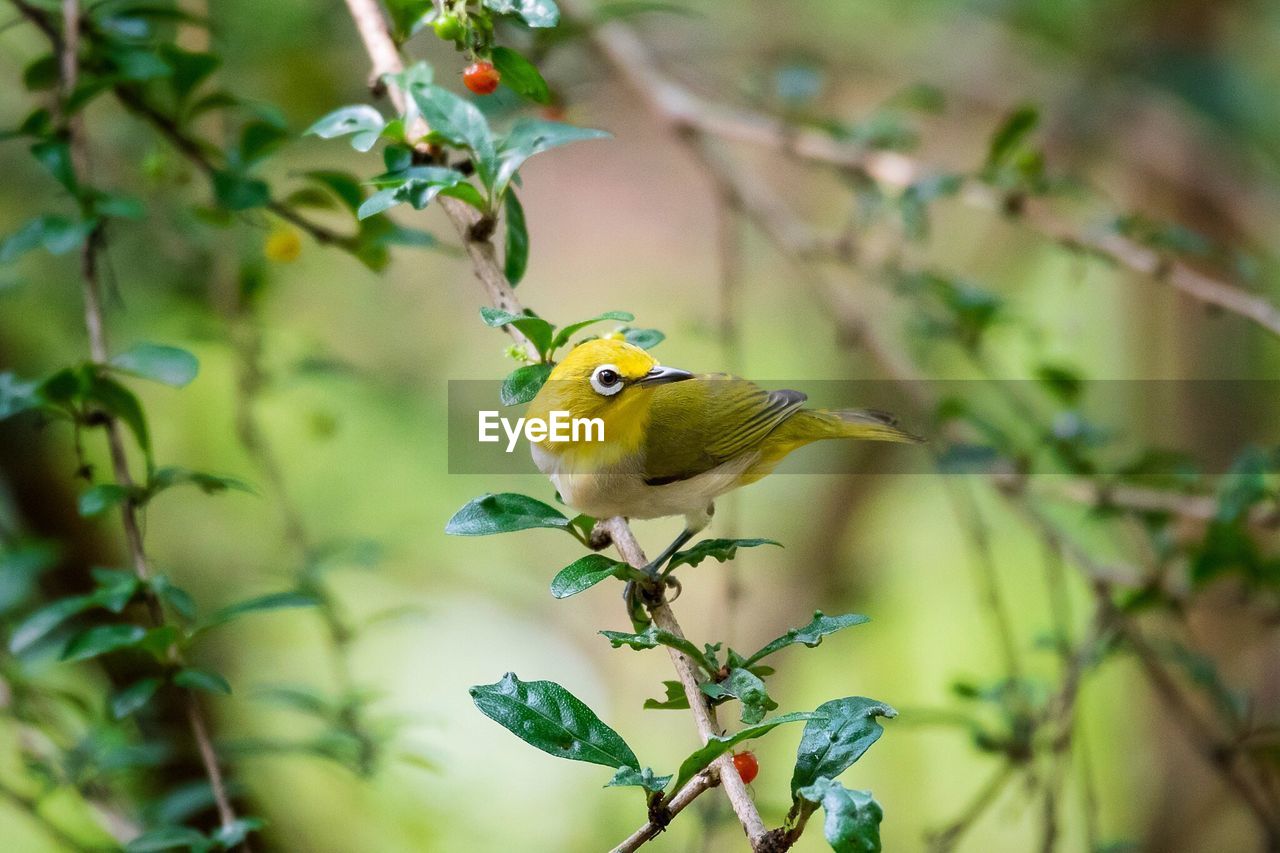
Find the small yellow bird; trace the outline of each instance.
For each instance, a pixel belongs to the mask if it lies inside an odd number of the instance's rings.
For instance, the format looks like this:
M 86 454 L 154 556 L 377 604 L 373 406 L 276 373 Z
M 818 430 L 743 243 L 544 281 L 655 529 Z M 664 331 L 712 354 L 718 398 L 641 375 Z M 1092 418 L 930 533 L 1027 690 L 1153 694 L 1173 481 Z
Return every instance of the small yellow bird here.
M 818 410 L 802 408 L 807 396 L 794 390 L 767 391 L 746 380 L 723 375 L 700 375 L 661 365 L 645 350 L 620 340 L 598 339 L 579 344 L 556 366 L 530 406 L 529 417 L 549 420 L 552 412 L 567 412 L 570 418 L 601 419 L 604 440 L 584 429 L 578 441 L 532 441 L 532 453 L 537 467 L 552 480 L 565 504 L 596 518 L 619 516 L 642 519 L 685 515 L 685 531 L 646 569 L 652 576 L 683 545 L 710 522 L 716 497 L 767 476 L 791 451 L 817 440 L 840 438 L 916 443 L 919 439 L 897 428 L 891 415 L 867 410 Z

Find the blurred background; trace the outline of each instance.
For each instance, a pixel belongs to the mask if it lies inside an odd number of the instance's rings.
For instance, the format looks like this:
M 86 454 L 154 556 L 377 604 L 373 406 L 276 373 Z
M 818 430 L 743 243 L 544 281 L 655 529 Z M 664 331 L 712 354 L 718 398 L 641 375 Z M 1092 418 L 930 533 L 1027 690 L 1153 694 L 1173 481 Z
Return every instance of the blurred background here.
M 217 214 L 204 176 L 147 125 L 106 97 L 85 111 L 96 179 L 145 200 L 146 218 L 114 226 L 106 253 L 112 349 L 150 340 L 190 349 L 200 373 L 184 390 L 138 382 L 158 460 L 247 480 L 258 494 L 173 490 L 145 513 L 150 557 L 206 611 L 319 576 L 333 606 L 263 611 L 201 636 L 192 659 L 227 676 L 234 693 L 205 701 L 245 812 L 267 820 L 258 847 L 310 851 L 590 851 L 610 848 L 644 821 L 636 791 L 603 788 L 608 772 L 531 750 L 475 710 L 466 689 L 504 675 L 556 680 L 585 701 L 660 772 L 670 772 L 698 743 L 688 712 L 643 710 L 671 673 L 665 653 L 611 649 L 596 631 L 629 627 L 613 583 L 558 602 L 546 586 L 582 549 L 549 529 L 481 539 L 447 538 L 444 522 L 476 494 L 517 490 L 551 502 L 551 486 L 534 476 L 448 474 L 447 381 L 505 376 L 508 339 L 478 321 L 483 294 L 442 212 L 396 209 L 393 220 L 435 235 L 438 247 L 394 247 L 381 271 L 303 234 L 296 259 L 267 245 L 292 227 L 266 211 Z M 1090 647 L 1072 713 L 1073 747 L 1059 756 L 1038 729 L 1031 758 L 1009 747 L 1021 702 L 1050 705 L 1070 668 L 1057 646 L 1087 636 L 1096 597 L 1066 539 L 1123 576 L 1108 593 L 1164 649 L 1179 692 L 1225 743 L 1248 743 L 1250 780 L 1273 807 L 1280 684 L 1274 526 L 1244 527 L 1251 569 L 1196 572 L 1230 477 L 1196 476 L 1191 460 L 1152 471 L 1152 483 L 1209 511 L 1132 514 L 1060 497 L 1065 486 L 1093 483 L 1091 470 L 1032 453 L 1023 468 L 1061 536 L 1048 539 L 992 487 L 988 473 L 874 474 L 876 446 L 846 449 L 838 473 L 776 476 L 721 502 L 712 535 L 768 536 L 786 545 L 686 571 L 677 611 L 690 638 L 752 649 L 822 611 L 867 613 L 871 623 L 784 654 L 769 691 L 787 712 L 846 695 L 872 696 L 900 709 L 881 740 L 844 778 L 882 803 L 885 849 L 1029 850 L 1257 850 L 1266 834 L 1119 639 Z M 521 174 L 532 249 L 520 297 L 556 323 L 624 309 L 668 337 L 654 352 L 664 363 L 767 380 L 893 379 L 815 292 L 833 286 L 923 379 L 1021 378 L 1049 418 L 1073 406 L 1036 387 L 1050 364 L 1079 379 L 1270 380 L 1280 366 L 1276 336 L 1229 311 L 1211 310 L 1169 286 L 954 193 L 930 199 L 926 234 L 904 217 L 900 186 L 868 190 L 863 176 L 745 142 L 714 141 L 735 172 L 844 248 L 833 260 L 789 257 L 727 192 L 706 161 L 643 103 L 584 37 L 526 43 L 559 98 L 554 117 L 614 134 L 535 158 Z M 1106 226 L 1249 293 L 1280 300 L 1272 254 L 1280 216 L 1280 5 L 1258 1 L 808 2 L 692 2 L 630 10 L 620 23 L 640 38 L 660 72 L 707 102 L 779 117 L 861 150 L 901 152 L 933 173 L 976 174 L 990 162 L 993 135 L 1020 104 L 1037 107 L 1041 123 L 1021 144 L 1043 159 L 1047 204 L 1085 234 Z M 300 132 L 338 105 L 368 102 L 369 62 L 341 3 L 221 1 L 208 7 L 209 32 L 184 27 L 177 43 L 222 55 L 216 86 L 278 109 L 291 136 L 261 171 L 283 194 L 311 169 L 380 172 L 380 159 Z M 28 718 L 0 717 L 0 847 L 25 851 L 69 849 L 22 805 L 30 802 L 85 847 L 110 845 L 99 794 L 142 825 L 199 813 L 167 799 L 184 781 L 160 760 L 108 759 L 136 738 L 130 724 L 98 722 L 112 675 L 96 664 L 60 664 L 49 649 L 4 661 L 8 690 L 76 696 L 72 743 L 103 760 L 91 785 L 33 778 Z M 20 417 L 0 424 L 0 458 L 9 524 L 58 549 L 33 598 L 80 590 L 86 567 L 124 565 L 117 517 L 79 518 L 73 430 Z M 0 369 L 35 378 L 87 357 L 75 259 L 33 253 L 0 271 Z M 1186 448 L 1211 447 L 1220 423 L 1275 420 L 1277 398 L 1246 381 L 1210 408 L 1186 385 L 1174 430 Z M 4 142 L 0 233 L 59 203 L 53 184 L 18 141 Z M 49 47 L 33 27 L 17 22 L 0 32 L 0 125 L 16 126 L 41 98 L 16 83 Z M 664 850 L 742 850 L 741 834 L 722 796 L 711 793 L 652 844 Z M 770 824 L 784 817 L 798 728 L 753 743 L 761 768 L 753 796 Z M 463 59 L 427 30 L 403 45 L 453 88 Z M 496 127 L 538 110 L 502 92 L 484 105 Z M 641 543 L 655 551 L 679 531 L 674 520 L 635 524 Z M 1274 467 L 1261 468 L 1249 508 L 1274 506 Z M 1107 429 L 1143 421 L 1140 382 Z M 85 452 L 101 473 L 108 469 L 100 436 L 85 433 Z M 916 425 L 947 456 L 946 421 Z M 357 695 L 358 724 L 323 702 Z M 239 124 L 209 116 L 204 133 L 234 135 Z M 4 616 L 10 626 L 35 605 L 26 597 Z M 944 282 L 921 285 L 905 271 L 927 269 Z M 827 849 L 816 828 L 795 849 Z M 341 210 L 315 214 L 342 232 Z M 1015 422 L 1007 409 L 971 421 Z M 977 322 L 980 343 L 955 329 Z M 974 321 L 974 299 L 994 316 Z M 1017 458 L 1018 438 L 996 452 Z

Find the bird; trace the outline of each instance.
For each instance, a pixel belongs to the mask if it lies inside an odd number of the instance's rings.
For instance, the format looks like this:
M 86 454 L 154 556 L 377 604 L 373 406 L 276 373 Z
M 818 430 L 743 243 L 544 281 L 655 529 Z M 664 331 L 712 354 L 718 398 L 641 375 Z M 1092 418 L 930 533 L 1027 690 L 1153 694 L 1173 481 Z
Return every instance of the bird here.
M 646 349 L 608 336 L 588 340 L 575 346 L 555 365 L 530 405 L 528 417 L 547 420 L 557 411 L 574 418 L 599 419 L 604 430 L 574 432 L 579 440 L 541 440 L 529 442 L 536 467 L 551 480 L 563 503 L 591 517 L 641 519 L 684 515 L 685 525 L 678 537 L 642 570 L 653 578 L 674 554 L 711 522 L 716 497 L 766 477 L 791 452 L 812 442 L 829 439 L 855 439 L 915 444 L 922 439 L 899 428 L 893 415 L 869 409 L 806 409 L 806 395 L 796 390 L 766 390 L 748 380 L 723 374 L 698 374 L 660 364 Z

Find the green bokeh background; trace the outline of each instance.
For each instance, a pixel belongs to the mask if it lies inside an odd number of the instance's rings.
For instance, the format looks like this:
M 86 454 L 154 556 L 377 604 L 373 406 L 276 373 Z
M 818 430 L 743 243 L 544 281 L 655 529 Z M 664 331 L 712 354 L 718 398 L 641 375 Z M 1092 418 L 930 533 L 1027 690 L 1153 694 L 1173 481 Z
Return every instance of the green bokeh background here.
M 550 530 L 481 540 L 446 538 L 444 520 L 482 491 L 524 491 L 549 500 L 550 486 L 534 478 L 447 475 L 446 381 L 504 374 L 506 339 L 477 320 L 480 292 L 464 259 L 442 252 L 402 249 L 382 275 L 308 241 L 295 264 L 266 264 L 261 318 L 271 385 L 257 406 L 309 531 L 318 538 L 375 539 L 384 551 L 377 569 L 335 573 L 342 604 L 356 619 L 402 604 L 422 605 L 424 615 L 371 627 L 355 647 L 354 672 L 436 769 L 393 764 L 369 781 L 311 757 L 248 758 L 234 765 L 252 804 L 269 822 L 266 845 L 296 851 L 595 851 L 614 844 L 638 825 L 643 811 L 635 790 L 604 789 L 606 770 L 555 760 L 520 743 L 475 711 L 466 690 L 509 672 L 561 682 L 627 737 L 644 762 L 668 773 L 697 743 L 686 715 L 640 710 L 670 674 L 666 655 L 610 649 L 595 631 L 627 627 L 614 584 L 559 602 L 546 593 L 551 575 L 578 554 L 571 540 Z M 1242 235 L 1264 250 L 1276 234 L 1280 5 L 1263 2 L 1061 2 L 683 2 L 698 15 L 640 18 L 645 37 L 677 77 L 711 98 L 746 99 L 796 56 L 823 66 L 823 107 L 852 120 L 911 83 L 930 82 L 949 94 L 946 112 L 923 123 L 922 157 L 957 169 L 981 162 L 987 136 L 1007 109 L 1026 100 L 1042 105 L 1048 154 L 1122 207 L 1151 210 L 1217 237 Z M 972 553 L 938 477 L 774 477 L 723 503 L 715 532 L 774 537 L 788 547 L 745 552 L 734 565 L 743 593 L 730 614 L 724 565 L 688 570 L 678 610 L 689 636 L 751 648 L 823 611 L 868 613 L 872 623 L 785 655 L 770 690 L 785 710 L 808 709 L 833 696 L 870 695 L 904 711 L 846 779 L 883 803 L 885 850 L 922 849 L 924 834 L 952 819 L 996 766 L 959 729 L 912 724 L 913 710 L 953 706 L 952 681 L 999 677 L 996 645 L 972 576 Z M 538 157 L 522 174 L 533 249 L 521 296 L 546 317 L 565 321 L 622 308 L 669 335 L 656 353 L 664 362 L 703 371 L 736 366 L 753 379 L 875 377 L 857 351 L 842 348 L 795 268 L 744 227 L 740 352 L 727 354 L 720 337 L 715 194 L 698 167 L 587 53 L 569 50 L 543 70 L 570 98 L 568 121 L 611 130 L 615 137 Z M 110 253 L 112 348 L 148 339 L 187 347 L 200 357 L 200 377 L 182 392 L 140 383 L 159 460 L 259 480 L 233 432 L 234 356 L 208 296 L 235 279 L 240 260 L 255 258 L 272 223 L 255 220 L 226 232 L 202 224 L 185 206 L 208 193 L 202 180 L 136 121 L 101 103 L 87 113 L 97 174 L 153 204 L 148 219 L 116 228 Z M 1206 315 L 1159 284 L 1069 254 L 998 217 L 948 202 L 937 210 L 931 243 L 908 252 L 988 283 L 1027 323 L 994 332 L 993 349 L 1004 376 L 1025 377 L 1034 357 L 1067 360 L 1095 378 L 1274 377 L 1277 350 L 1239 319 Z M 1229 807 L 1124 661 L 1109 662 L 1085 687 L 1081 725 L 1093 765 L 1102 839 L 1182 850 L 1242 849 L 1253 828 Z M 341 3 L 217 1 L 211 12 L 225 87 L 280 105 L 296 132 L 336 105 L 366 100 L 367 62 Z M 152 557 L 207 609 L 284 586 L 293 563 L 270 500 L 235 493 L 212 499 L 189 489 L 164 496 L 146 517 Z M 204 641 L 197 660 L 226 674 L 236 694 L 209 703 L 220 733 L 239 737 L 300 734 L 299 717 L 253 699 L 255 684 L 328 682 L 332 675 L 315 615 L 299 610 L 248 618 Z M 0 274 L 0 366 L 37 376 L 85 355 L 78 283 L 70 260 L 32 257 Z M 1034 643 L 1049 627 L 1039 542 L 981 491 L 1017 633 L 1032 671 L 1053 677 L 1054 656 Z M 830 178 L 745 148 L 771 184 L 818 224 L 839 225 L 848 194 Z M 1015 785 L 961 845 L 964 851 L 1024 851 L 1039 837 L 1039 807 Z M 0 232 L 56 202 L 51 184 L 14 141 L 3 144 Z M 2 436 L 49 476 L 38 501 L 74 500 L 70 436 L 57 428 Z M 738 850 L 740 837 L 722 797 L 708 796 L 654 850 Z M 762 768 L 754 794 L 768 821 L 782 818 L 798 728 L 755 743 Z M 294 141 L 270 166 L 273 179 L 326 165 L 369 174 L 379 165 L 339 143 Z M 1260 637 L 1235 633 L 1210 613 L 1204 627 L 1228 674 L 1247 680 L 1265 664 Z M 42 47 L 29 27 L 0 33 L 0 73 L 11 82 Z M 55 850 L 22 814 L 0 802 L 0 849 Z M 876 283 L 847 279 L 892 334 L 910 318 Z M 1083 849 L 1083 807 L 1076 787 L 1065 800 L 1062 849 Z M 425 35 L 407 46 L 449 78 L 460 59 Z M 0 125 L 18 122 L 30 98 L 13 82 L 0 89 Z M 655 550 L 678 530 L 678 521 L 637 523 L 640 540 Z M 400 219 L 456 242 L 439 210 Z M 109 518 L 83 524 L 110 555 L 117 529 Z M 310 375 L 294 368 L 311 357 L 343 362 L 344 370 Z M 1263 417 L 1275 401 L 1240 399 L 1238 417 Z M 0 722 L 0 775 L 13 759 L 13 734 Z M 961 373 L 943 354 L 925 355 L 933 376 Z M 1101 530 L 1078 514 L 1076 530 L 1100 540 Z M 796 849 L 826 849 L 817 831 Z

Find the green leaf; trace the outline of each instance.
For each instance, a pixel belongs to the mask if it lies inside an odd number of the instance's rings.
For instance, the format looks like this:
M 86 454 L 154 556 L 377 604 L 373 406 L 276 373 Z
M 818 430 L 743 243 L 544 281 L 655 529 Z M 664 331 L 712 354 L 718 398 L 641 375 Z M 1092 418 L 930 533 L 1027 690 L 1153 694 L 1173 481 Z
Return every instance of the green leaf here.
M 318 120 L 305 131 L 303 135 L 314 135 L 326 140 L 354 133 L 351 143 L 354 149 L 361 152 L 367 152 L 376 144 L 382 131 L 386 124 L 386 120 L 378 110 L 368 105 L 358 104 L 340 108 L 329 113 Z
M 709 539 L 698 542 L 692 548 L 676 553 L 668 563 L 667 570 L 669 571 L 681 565 L 697 566 L 705 559 L 710 557 L 722 562 L 733 559 L 738 548 L 753 547 L 768 545 L 782 546 L 774 540 L 759 538 L 750 539 Z
M 349 173 L 331 170 L 315 170 L 304 173 L 304 177 L 325 188 L 341 201 L 352 214 L 356 213 L 362 202 L 364 197 L 359 180 Z
M 669 775 L 663 776 L 656 776 L 651 768 L 646 767 L 642 770 L 627 766 L 618 768 L 613 778 L 604 787 L 640 787 L 647 791 L 655 793 L 661 793 L 673 777 Z
M 150 343 L 141 343 L 111 359 L 109 364 L 115 370 L 175 387 L 183 387 L 191 382 L 198 373 L 199 363 L 194 355 L 181 348 Z
M 668 680 L 663 682 L 666 694 L 665 700 L 651 699 L 644 700 L 643 708 L 648 709 L 673 710 L 681 710 L 689 708 L 688 698 L 680 681 Z
M 57 182 L 74 195 L 78 193 L 78 186 L 68 144 L 64 140 L 46 140 L 35 143 L 30 150 L 33 156 L 54 178 Z
M 230 695 L 232 691 L 230 684 L 220 675 L 214 672 L 193 667 L 185 667 L 177 672 L 173 677 L 173 682 L 178 686 L 190 689 L 225 695 Z
M 186 827 L 174 826 L 150 830 L 138 836 L 124 846 L 125 853 L 153 853 L 181 848 L 199 851 L 209 849 L 209 839 L 201 832 Z
M 651 624 L 643 633 L 635 634 L 613 631 L 599 631 L 608 640 L 615 649 L 625 645 L 635 650 L 651 649 L 661 645 L 676 649 L 690 658 L 713 677 L 719 667 L 701 650 L 693 642 Z
M 144 412 L 138 398 L 127 388 L 109 377 L 90 374 L 88 387 L 85 392 L 86 397 L 100 404 L 108 413 L 122 421 L 132 432 L 137 443 L 149 460 L 151 451 L 148 429 Z
M 98 224 L 95 219 L 74 220 L 54 215 L 45 215 L 28 221 L 0 244 L 0 263 L 10 263 L 27 252 L 39 247 L 56 256 L 79 249 Z
M 48 635 L 52 631 L 71 617 L 98 606 L 98 603 L 92 595 L 80 595 L 60 599 L 41 608 L 32 613 L 14 628 L 9 641 L 9 650 L 16 655 L 20 653 Z
M 748 726 L 730 735 L 722 736 L 714 736 L 703 746 L 694 752 L 681 764 L 674 789 L 678 791 L 691 779 L 719 757 L 741 742 L 765 735 L 778 726 L 783 724 L 808 720 L 815 716 L 813 712 L 793 712 L 770 719 L 754 725 Z
M 524 210 L 514 191 L 508 191 L 504 197 L 505 218 L 506 222 L 504 264 L 504 274 L 513 287 L 519 284 L 526 272 L 529 255 L 529 238 Z
M 821 804 L 825 812 L 824 835 L 828 843 L 836 853 L 879 853 L 881 846 L 879 828 L 883 815 L 883 810 L 868 791 L 846 789 L 841 783 L 821 776 L 815 783 L 798 791 L 797 796 L 812 803 Z
M 433 133 L 439 135 L 451 144 L 468 148 L 472 153 L 476 172 L 486 187 L 492 188 L 496 163 L 495 148 L 492 133 L 484 116 L 474 104 L 438 86 L 426 85 L 410 89 L 411 96 Z
M 157 575 L 151 581 L 151 585 L 158 596 L 166 602 L 180 615 L 189 620 L 194 620 L 197 614 L 197 607 L 194 600 L 187 591 L 176 585 L 166 575 Z
M 769 711 L 776 709 L 778 705 L 768 695 L 764 682 L 758 676 L 743 668 L 733 668 L 727 678 L 720 682 L 709 682 L 701 685 L 702 692 L 714 700 L 723 700 L 729 698 L 737 698 L 741 703 L 740 720 L 745 724 L 754 724 L 760 722 Z
M 529 402 L 534 399 L 554 368 L 552 364 L 543 362 L 515 368 L 504 380 L 500 388 L 500 398 L 503 406 L 511 406 Z
M 130 493 L 125 487 L 112 483 L 94 485 L 79 495 L 78 502 L 78 512 L 83 517 L 93 517 L 103 513 L 126 500 Z
M 559 23 L 560 15 L 559 9 L 553 0 L 483 0 L 483 6 L 499 14 L 511 14 L 519 16 L 530 28 L 553 28 Z
M 128 716 L 145 706 L 163 683 L 163 679 L 156 677 L 148 677 L 140 680 L 112 695 L 109 702 L 112 715 L 117 720 Z
M 445 529 L 446 534 L 465 536 L 480 536 L 538 528 L 548 528 L 568 530 L 571 521 L 554 508 L 538 500 L 516 493 L 484 494 L 471 501 L 458 511 L 448 522 Z
M 1039 124 L 1039 111 L 1035 106 L 1023 105 L 1014 110 L 992 136 L 990 143 L 986 166 L 989 169 L 997 167 L 1004 163 L 1025 138 Z
M 19 380 L 12 372 L 0 372 L 0 420 L 8 418 L 27 410 L 39 407 L 42 401 L 37 393 L 38 382 Z
M 75 635 L 62 652 L 61 659 L 65 661 L 77 661 L 89 659 L 116 650 L 136 646 L 146 638 L 148 633 L 147 629 L 141 626 L 129 624 L 110 624 L 91 627 Z
M 550 347 L 552 351 L 567 344 L 572 335 L 584 328 L 595 323 L 610 320 L 625 322 L 630 322 L 634 320 L 634 315 L 624 311 L 607 311 L 595 317 L 569 324 L 558 331 L 552 341 Z
M 504 46 L 496 46 L 492 51 L 491 60 L 501 75 L 501 82 L 508 86 L 520 95 L 539 104 L 549 104 L 551 100 L 550 91 L 546 82 L 535 65 L 526 58 L 514 50 Z
M 237 171 L 219 170 L 213 173 L 211 179 L 215 198 L 220 206 L 231 211 L 241 211 L 265 206 L 270 200 L 270 191 L 266 183 Z
M 287 130 L 271 122 L 261 121 L 251 121 L 242 128 L 239 145 L 235 155 L 235 160 L 238 165 L 246 169 L 258 163 L 268 157 L 284 144 L 291 136 Z
M 609 577 L 624 577 L 634 571 L 628 564 L 597 554 L 588 554 L 561 570 L 553 579 L 550 586 L 553 597 L 560 599 L 566 598 L 584 591 Z
M 146 488 L 149 495 L 154 495 L 174 487 L 185 485 L 197 486 L 204 494 L 215 494 L 230 490 L 235 490 L 255 495 L 254 489 L 247 483 L 236 478 L 197 471 L 177 466 L 167 466 L 153 471 Z
M 531 314 L 515 314 L 499 309 L 485 306 L 480 309 L 482 321 L 492 328 L 500 328 L 507 325 L 514 326 L 531 341 L 541 354 L 545 354 L 550 350 L 554 330 L 554 326 L 546 320 Z
M 784 635 L 770 642 L 745 660 L 743 666 L 748 667 L 767 656 L 793 644 L 803 644 L 811 648 L 819 645 L 823 637 L 846 628 L 870 622 L 869 617 L 858 614 L 848 614 L 837 616 L 827 616 L 817 609 L 811 622 L 804 626 L 788 630 Z
M 243 843 L 249 834 L 262 828 L 266 825 L 264 820 L 254 817 L 241 817 L 229 823 L 221 825 L 214 830 L 211 837 L 220 844 L 223 849 L 230 850 L 239 848 Z
M 314 596 L 295 590 L 290 590 L 261 595 L 232 604 L 222 608 L 213 615 L 210 627 L 230 621 L 246 614 L 275 610 L 316 606 L 320 603 Z
M 625 341 L 646 350 L 651 349 L 665 340 L 665 334 L 655 329 L 634 329 L 628 328 L 623 331 Z
M 56 88 L 60 79 L 59 63 L 56 57 L 51 54 L 46 54 L 29 63 L 23 70 L 22 79 L 24 87 L 29 91 L 37 91 L 48 90 Z
M 482 213 L 488 213 L 488 207 L 484 198 L 472 183 L 466 182 L 441 190 L 440 195 L 459 199 Z
M 616 732 L 601 721 L 587 706 L 558 684 L 547 681 L 521 682 L 514 673 L 507 673 L 500 681 L 492 685 L 471 687 L 470 694 L 479 710 L 529 744 L 558 757 L 598 764 L 612 768 L 623 767 L 639 768 L 639 762 L 630 748 Z
M 836 778 L 861 757 L 883 732 L 877 717 L 893 718 L 897 715 L 896 710 L 886 704 L 863 697 L 848 697 L 823 703 L 815 710 L 813 718 L 805 727 L 797 752 L 797 759 L 791 783 L 793 797 L 802 788 L 815 783 L 819 777 Z
M 529 119 L 518 120 L 498 146 L 496 172 L 490 185 L 495 198 L 502 195 L 521 166 L 534 155 L 556 147 L 578 141 L 608 138 L 612 135 L 604 131 L 583 128 L 561 123 Z

